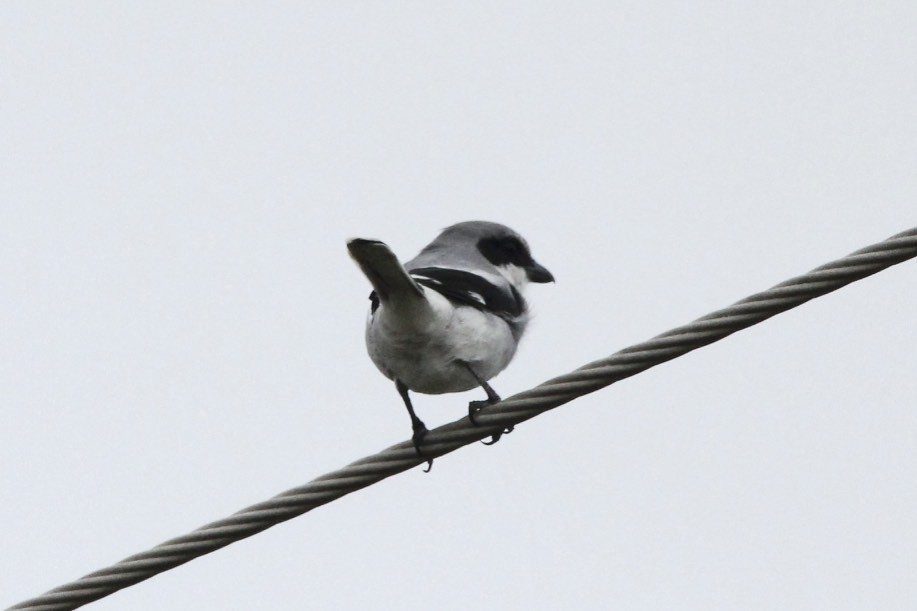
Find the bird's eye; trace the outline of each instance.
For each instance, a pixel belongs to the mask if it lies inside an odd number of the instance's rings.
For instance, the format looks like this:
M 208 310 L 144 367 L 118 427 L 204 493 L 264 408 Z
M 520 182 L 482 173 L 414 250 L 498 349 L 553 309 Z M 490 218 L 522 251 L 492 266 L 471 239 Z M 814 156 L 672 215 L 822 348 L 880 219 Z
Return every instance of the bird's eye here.
M 523 246 L 517 239 L 513 238 L 509 238 L 502 243 L 502 249 L 509 255 L 514 256 L 523 253 Z

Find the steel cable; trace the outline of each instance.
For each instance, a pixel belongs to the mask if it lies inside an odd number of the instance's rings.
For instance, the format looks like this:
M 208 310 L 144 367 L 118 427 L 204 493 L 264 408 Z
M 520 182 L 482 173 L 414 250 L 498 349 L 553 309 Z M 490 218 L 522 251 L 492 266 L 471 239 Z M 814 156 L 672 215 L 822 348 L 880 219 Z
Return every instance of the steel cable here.
M 527 420 L 567 402 L 721 339 L 733 333 L 896 264 L 917 256 L 917 227 L 786 281 L 681 327 L 676 328 L 510 397 L 478 413 L 479 426 L 472 426 L 467 417 L 430 431 L 424 442 L 425 453 L 431 458 L 440 456 Z M 74 609 L 302 514 L 329 502 L 425 462 L 415 451 L 411 442 L 406 441 L 253 506 L 133 556 L 34 598 L 15 605 L 9 610 L 58 611 Z

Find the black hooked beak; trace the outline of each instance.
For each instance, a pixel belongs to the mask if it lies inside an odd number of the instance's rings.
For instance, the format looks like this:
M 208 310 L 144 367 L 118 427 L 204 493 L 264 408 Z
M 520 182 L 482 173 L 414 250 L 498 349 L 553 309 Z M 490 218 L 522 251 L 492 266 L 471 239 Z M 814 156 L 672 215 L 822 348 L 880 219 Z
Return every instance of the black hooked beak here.
M 543 283 L 554 282 L 554 278 L 550 271 L 537 262 L 533 261 L 530 265 L 525 268 L 527 277 L 530 282 L 537 283 Z

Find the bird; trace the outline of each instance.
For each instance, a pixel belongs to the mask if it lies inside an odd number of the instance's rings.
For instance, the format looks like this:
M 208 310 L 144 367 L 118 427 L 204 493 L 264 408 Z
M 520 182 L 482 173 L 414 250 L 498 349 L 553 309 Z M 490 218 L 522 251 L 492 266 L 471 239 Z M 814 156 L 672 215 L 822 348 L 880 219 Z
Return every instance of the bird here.
M 519 233 L 502 224 L 479 220 L 456 223 L 446 228 L 415 257 L 403 264 L 385 243 L 375 239 L 355 238 L 347 241 L 348 251 L 372 286 L 365 336 L 368 354 L 381 373 L 394 382 L 411 419 L 413 444 L 419 456 L 423 456 L 422 443 L 429 430 L 415 412 L 409 393 L 438 394 L 467 391 L 479 386 L 486 394 L 486 400 L 470 401 L 468 409 L 469 420 L 477 426 L 475 415 L 484 406 L 500 402 L 500 397 L 487 382 L 507 367 L 514 356 L 529 320 L 529 310 L 523 292 L 527 284 L 555 282 L 552 273 L 533 258 L 527 242 Z M 492 436 L 490 443 L 494 443 L 511 428 Z M 433 459 L 428 459 L 428 471 Z

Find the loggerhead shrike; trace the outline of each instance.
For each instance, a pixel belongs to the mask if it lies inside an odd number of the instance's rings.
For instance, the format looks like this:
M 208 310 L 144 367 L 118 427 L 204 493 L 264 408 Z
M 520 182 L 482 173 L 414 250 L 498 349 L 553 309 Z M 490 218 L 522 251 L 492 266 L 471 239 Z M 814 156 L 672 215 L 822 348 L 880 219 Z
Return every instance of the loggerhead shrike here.
M 480 385 L 487 394 L 487 401 L 472 401 L 469 405 L 469 418 L 475 423 L 475 413 L 484 406 L 501 400 L 487 382 L 503 370 L 513 357 L 528 320 L 528 309 L 521 292 L 528 282 L 545 283 L 554 281 L 552 274 L 533 259 L 526 241 L 512 229 L 500 224 L 482 221 L 468 221 L 449 226 L 416 257 L 403 265 L 384 242 L 368 239 L 351 239 L 347 244 L 349 252 L 373 286 L 365 336 L 369 355 L 380 371 L 394 382 L 411 418 L 414 448 L 421 454 L 421 444 L 428 431 L 413 409 L 408 391 L 432 394 L 466 391 Z M 493 436 L 491 443 L 496 442 L 502 433 Z

